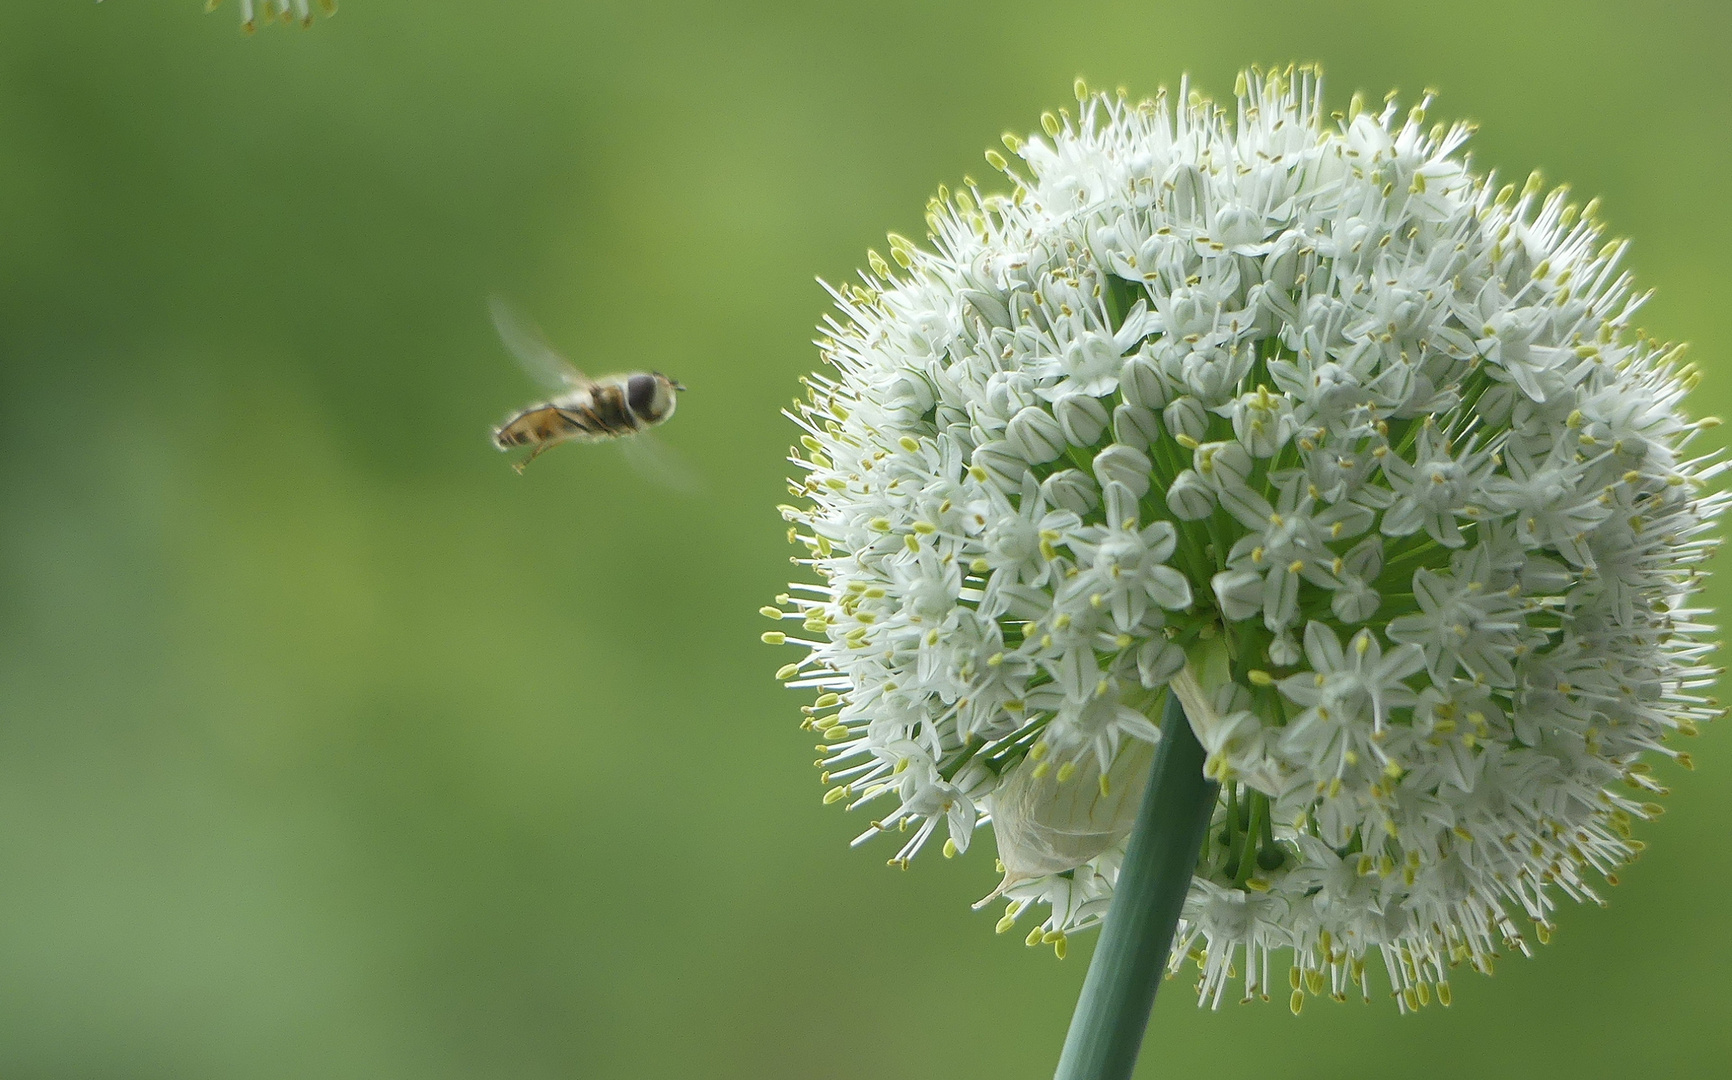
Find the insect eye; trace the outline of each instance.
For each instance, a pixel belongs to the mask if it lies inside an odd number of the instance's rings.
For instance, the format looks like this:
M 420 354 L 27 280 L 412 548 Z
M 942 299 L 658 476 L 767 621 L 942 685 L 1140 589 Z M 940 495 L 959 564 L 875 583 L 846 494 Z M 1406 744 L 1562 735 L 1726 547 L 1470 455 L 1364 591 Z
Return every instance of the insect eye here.
M 627 387 L 628 404 L 632 412 L 640 417 L 649 419 L 655 398 L 656 381 L 652 376 L 641 374 L 630 376 Z

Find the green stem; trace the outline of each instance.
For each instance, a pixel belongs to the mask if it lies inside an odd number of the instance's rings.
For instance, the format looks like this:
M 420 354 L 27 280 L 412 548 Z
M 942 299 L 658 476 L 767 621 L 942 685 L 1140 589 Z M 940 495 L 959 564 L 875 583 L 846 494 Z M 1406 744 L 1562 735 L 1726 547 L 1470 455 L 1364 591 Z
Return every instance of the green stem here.
M 1125 1080 L 1131 1076 L 1178 922 L 1217 799 L 1218 786 L 1203 776 L 1204 751 L 1194 736 L 1176 694 L 1168 693 L 1161 726 L 1162 737 L 1101 934 L 1091 961 L 1055 1075 L 1055 1080 Z
M 1234 876 L 1234 886 L 1242 889 L 1251 876 L 1259 851 L 1260 837 L 1264 827 L 1264 821 L 1269 809 L 1266 797 L 1247 789 L 1248 817 L 1245 834 Z
M 1228 875 L 1232 875 L 1240 864 L 1243 851 L 1244 834 L 1242 830 L 1244 822 L 1238 798 L 1238 784 L 1229 784 L 1227 795 L 1227 813 L 1226 822 L 1228 841 L 1228 849 L 1223 870 Z

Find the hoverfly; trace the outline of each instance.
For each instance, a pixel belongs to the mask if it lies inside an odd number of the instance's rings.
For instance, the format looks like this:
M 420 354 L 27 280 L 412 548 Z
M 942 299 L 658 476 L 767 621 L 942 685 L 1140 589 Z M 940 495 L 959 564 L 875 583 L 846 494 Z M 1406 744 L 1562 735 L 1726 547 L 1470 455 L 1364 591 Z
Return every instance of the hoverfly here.
M 599 442 L 634 437 L 671 417 L 677 405 L 677 393 L 686 387 L 659 372 L 632 372 L 589 378 L 546 343 L 539 332 L 520 320 L 505 301 L 494 296 L 489 302 L 493 320 L 503 343 L 535 381 L 561 392 L 545 401 L 530 405 L 509 417 L 491 433 L 494 445 L 502 451 L 529 446 L 531 453 L 512 467 L 521 474 L 529 463 L 552 446 L 568 441 Z

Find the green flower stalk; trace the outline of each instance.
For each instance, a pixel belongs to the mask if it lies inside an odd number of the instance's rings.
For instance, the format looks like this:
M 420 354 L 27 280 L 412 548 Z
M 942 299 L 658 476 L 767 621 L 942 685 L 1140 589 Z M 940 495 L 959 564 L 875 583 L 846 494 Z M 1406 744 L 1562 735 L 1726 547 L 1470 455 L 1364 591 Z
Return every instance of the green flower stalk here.
M 1140 102 L 1091 92 L 988 159 L 1003 183 L 941 190 L 928 209 L 929 246 L 894 236 L 857 283 L 840 285 L 818 342 L 829 371 L 808 378 L 788 518 L 812 575 L 766 612 L 804 628 L 765 636 L 804 650 L 780 677 L 816 694 L 803 725 L 820 735 L 826 802 L 873 810 L 859 843 L 890 836 L 899 867 L 936 840 L 947 856 L 964 855 L 989 823 L 1003 872 L 1001 933 L 1036 915 L 1026 940 L 1057 949 L 1108 911 L 1161 733 L 1153 719 L 1176 697 L 1219 794 L 1188 882 L 1168 964 L 1197 963 L 1201 1001 L 1216 1007 L 1236 981 L 1244 998 L 1370 995 L 1376 967 L 1403 1012 L 1451 996 L 1450 972 L 1547 939 L 1560 900 L 1594 900 L 1641 847 L 1632 826 L 1659 813 L 1655 759 L 1690 760 L 1672 744 L 1718 714 L 1699 586 L 1724 496 L 1704 490 L 1721 468 L 1680 406 L 1696 376 L 1673 349 L 1632 329 L 1641 301 L 1596 213 L 1534 177 L 1508 186 L 1473 172 L 1461 151 L 1469 126 L 1426 123 L 1430 101 L 1328 112 L 1315 71 L 1246 72 L 1225 108 L 1189 91 Z

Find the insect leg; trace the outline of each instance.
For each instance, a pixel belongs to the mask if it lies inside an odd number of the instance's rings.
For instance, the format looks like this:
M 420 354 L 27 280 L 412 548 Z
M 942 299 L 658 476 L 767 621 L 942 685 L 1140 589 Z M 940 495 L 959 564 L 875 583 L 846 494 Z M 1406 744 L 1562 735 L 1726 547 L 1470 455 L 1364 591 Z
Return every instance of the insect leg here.
M 535 445 L 530 454 L 522 460 L 513 464 L 514 471 L 522 475 L 528 464 L 554 444 L 547 442 L 542 442 Z

